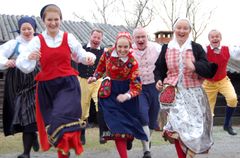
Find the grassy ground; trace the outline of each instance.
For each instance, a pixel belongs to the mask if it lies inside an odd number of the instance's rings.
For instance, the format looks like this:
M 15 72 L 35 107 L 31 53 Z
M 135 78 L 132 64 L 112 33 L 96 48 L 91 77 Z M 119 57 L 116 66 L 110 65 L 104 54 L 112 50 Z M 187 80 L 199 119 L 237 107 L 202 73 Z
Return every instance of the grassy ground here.
M 13 136 L 4 137 L 3 133 L 0 133 L 0 154 L 15 153 L 21 152 L 23 151 L 22 146 L 22 134 L 17 134 Z M 109 141 L 109 142 L 103 145 L 100 145 L 98 141 L 99 140 L 98 133 L 98 128 L 90 128 L 86 130 L 86 145 L 83 147 L 87 150 L 91 151 L 95 151 L 99 150 L 102 151 L 111 150 L 116 147 L 113 141 Z M 159 132 L 153 132 L 152 139 L 152 145 L 156 146 L 167 143 L 161 138 L 161 133 Z M 133 144 L 134 147 L 141 147 L 141 143 L 139 140 L 135 140 Z M 50 152 L 54 150 L 52 148 L 52 150 Z
M 206 155 L 206 154 L 196 156 L 196 158 L 239 158 L 240 153 L 239 151 L 240 129 L 240 125 L 236 125 L 232 127 L 237 131 L 238 135 L 234 136 L 229 135 L 226 131 L 223 130 L 222 126 L 214 126 L 213 131 L 213 136 L 214 144 L 210 151 L 210 153 Z M 84 153 L 78 157 L 87 158 L 96 158 L 94 157 L 104 158 L 109 157 L 114 158 L 118 158 L 117 152 L 113 143 L 113 141 L 109 141 L 107 144 L 101 145 L 98 142 L 98 128 L 92 128 L 87 130 L 87 143 L 84 147 Z M 21 133 L 11 137 L 4 137 L 2 133 L 0 133 L 0 158 L 15 158 L 22 152 L 21 137 Z M 168 144 L 162 140 L 160 132 L 154 132 L 152 142 L 152 157 L 158 157 L 160 156 L 166 158 L 172 158 L 176 157 L 176 153 L 173 145 Z M 128 151 L 129 157 L 142 157 L 142 150 L 141 143 L 137 140 L 135 140 L 133 146 L 133 150 Z M 36 158 L 41 158 L 45 157 L 52 158 L 57 158 L 56 150 L 52 149 L 47 152 L 32 152 L 31 157 Z M 72 157 L 76 157 L 73 151 L 71 151 Z

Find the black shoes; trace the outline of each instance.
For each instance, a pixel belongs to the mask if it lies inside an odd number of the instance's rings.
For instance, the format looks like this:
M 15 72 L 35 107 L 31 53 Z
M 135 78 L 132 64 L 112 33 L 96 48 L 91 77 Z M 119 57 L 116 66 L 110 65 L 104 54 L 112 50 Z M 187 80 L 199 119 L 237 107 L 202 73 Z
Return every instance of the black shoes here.
M 100 144 L 105 144 L 107 142 L 104 138 L 100 136 L 99 141 Z
M 127 141 L 127 150 L 131 150 L 132 148 L 132 141 Z
M 17 157 L 18 158 L 30 158 L 30 156 L 25 154 L 22 154 Z
M 39 150 L 39 146 L 38 139 L 37 138 L 33 140 L 33 142 L 32 147 L 35 152 L 38 152 Z
M 151 158 L 151 154 L 150 151 L 145 151 L 144 154 L 145 155 L 141 158 Z
M 82 134 L 80 138 L 82 146 L 83 145 L 87 144 L 86 143 L 85 133 L 84 135 Z
M 229 133 L 231 135 L 237 135 L 237 134 L 233 129 L 231 126 L 227 127 L 226 128 L 225 125 L 223 129 Z
M 85 134 L 82 134 L 80 138 L 82 145 L 85 145 L 86 143 L 86 139 Z M 107 142 L 101 135 L 99 138 L 99 143 L 101 144 L 105 144 Z

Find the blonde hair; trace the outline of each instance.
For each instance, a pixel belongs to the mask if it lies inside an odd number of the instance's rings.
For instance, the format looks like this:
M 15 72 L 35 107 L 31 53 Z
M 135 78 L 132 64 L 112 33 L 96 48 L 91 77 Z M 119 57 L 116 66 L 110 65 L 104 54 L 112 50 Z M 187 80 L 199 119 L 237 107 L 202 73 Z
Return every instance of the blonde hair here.
M 44 6 L 41 11 L 40 14 L 41 17 L 44 22 L 47 11 L 48 12 L 55 12 L 59 14 L 60 16 L 61 21 L 62 19 L 62 14 L 60 9 L 57 5 L 53 4 L 49 4 L 49 5 Z

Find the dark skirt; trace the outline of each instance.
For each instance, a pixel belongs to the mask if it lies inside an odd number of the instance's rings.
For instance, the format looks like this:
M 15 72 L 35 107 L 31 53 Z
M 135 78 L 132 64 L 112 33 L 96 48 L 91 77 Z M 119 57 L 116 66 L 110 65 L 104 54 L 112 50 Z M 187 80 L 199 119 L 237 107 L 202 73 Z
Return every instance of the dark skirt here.
M 103 118 L 104 122 L 106 125 L 104 130 L 103 135 L 105 139 L 116 139 L 116 137 L 124 137 L 129 138 L 134 137 L 141 140 L 147 140 L 147 137 L 144 132 L 142 126 L 140 122 L 139 107 L 138 97 L 131 98 L 130 100 L 126 101 L 123 103 L 118 102 L 116 99 L 119 94 L 123 94 L 127 92 L 129 89 L 129 81 L 122 81 L 112 80 L 112 86 L 111 95 L 107 98 L 99 98 L 99 111 L 103 114 Z
M 80 89 L 79 82 L 76 76 L 66 76 L 68 77 L 63 77 L 51 80 L 45 81 L 38 81 L 38 98 L 40 109 L 41 114 L 44 124 L 47 128 L 47 133 L 50 144 L 57 146 L 58 142 L 62 138 L 63 134 L 69 132 L 80 131 L 80 129 L 84 127 L 81 121 L 80 122 L 81 114 L 80 93 Z
M 3 114 L 3 124 L 4 132 L 5 136 L 12 135 L 19 132 L 33 132 L 37 130 L 36 126 L 35 111 L 35 93 L 36 83 L 34 80 L 35 75 L 38 73 L 39 69 L 37 68 L 32 72 L 28 74 L 25 74 L 22 72 L 17 68 L 11 68 L 7 70 L 5 81 L 4 93 Z

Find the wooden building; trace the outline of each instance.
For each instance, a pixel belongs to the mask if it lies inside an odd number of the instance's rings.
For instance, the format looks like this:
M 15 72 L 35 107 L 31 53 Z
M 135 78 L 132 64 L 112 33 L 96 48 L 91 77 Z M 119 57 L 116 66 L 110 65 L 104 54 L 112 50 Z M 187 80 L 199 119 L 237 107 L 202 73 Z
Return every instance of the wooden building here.
M 169 42 L 171 39 L 173 35 L 173 31 L 159 31 L 153 34 L 155 34 L 155 40 L 156 42 L 161 44 L 165 44 L 169 43 Z

